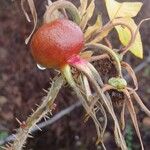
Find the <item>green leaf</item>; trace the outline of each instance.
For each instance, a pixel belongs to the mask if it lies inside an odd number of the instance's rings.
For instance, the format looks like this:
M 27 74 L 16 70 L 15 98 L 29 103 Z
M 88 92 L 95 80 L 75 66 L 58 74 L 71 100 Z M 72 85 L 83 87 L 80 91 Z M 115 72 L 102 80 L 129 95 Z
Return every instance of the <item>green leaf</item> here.
M 140 10 L 142 6 L 142 3 L 140 2 L 124 2 L 120 3 L 114 0 L 105 0 L 106 6 L 110 20 L 114 20 L 112 19 L 119 17 L 123 17 L 125 19 L 124 21 L 129 24 L 132 28 L 132 29 L 134 32 L 137 28 L 137 26 L 132 18 L 133 17 L 135 17 Z M 140 58 L 143 58 L 143 48 L 140 34 L 139 31 L 134 42 L 130 48 L 129 49 L 134 55 Z M 126 28 L 119 26 L 117 26 L 116 29 L 119 35 L 119 38 L 121 42 L 124 46 L 127 46 L 130 39 L 131 39 L 131 35 L 129 30 Z
M 141 38 L 140 32 L 137 33 L 137 34 L 134 42 L 129 49 L 130 49 L 131 52 L 136 56 L 140 58 L 143 58 L 143 48 Z M 129 42 L 131 38 L 131 34 L 129 30 L 126 28 L 121 26 L 117 26 L 116 29 L 118 33 L 119 37 L 119 38 L 121 42 L 124 46 L 128 45 Z M 137 28 L 137 26 L 132 18 L 123 18 L 122 20 L 127 23 L 128 21 L 128 23 L 134 32 L 135 32 L 135 31 Z

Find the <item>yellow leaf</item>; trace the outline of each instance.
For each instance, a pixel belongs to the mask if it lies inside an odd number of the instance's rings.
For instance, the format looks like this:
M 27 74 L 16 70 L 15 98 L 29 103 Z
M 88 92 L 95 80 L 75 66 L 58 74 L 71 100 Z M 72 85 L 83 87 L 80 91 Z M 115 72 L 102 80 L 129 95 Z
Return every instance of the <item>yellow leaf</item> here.
M 136 56 L 140 58 L 143 58 L 143 48 L 141 38 L 139 31 L 136 36 L 135 41 L 130 48 L 129 48 L 132 53 Z M 126 28 L 121 26 L 117 26 L 116 29 L 118 33 L 120 41 L 121 41 L 124 46 L 128 45 L 129 42 L 131 38 L 131 34 L 129 30 Z M 132 18 L 124 18 L 121 20 L 124 20 L 124 22 L 128 23 L 131 28 L 132 26 L 132 28 L 134 32 L 137 28 L 137 26 Z
M 110 18 L 112 21 L 115 18 L 119 17 L 123 17 L 127 23 L 131 26 L 133 31 L 135 31 L 137 28 L 137 26 L 132 18 L 133 17 L 135 17 L 140 10 L 142 6 L 142 3 L 140 2 L 124 2 L 120 3 L 114 0 L 105 0 L 107 11 Z M 139 31 L 134 42 L 130 48 L 129 48 L 132 53 L 136 56 L 140 58 L 143 58 L 143 48 L 140 34 Z M 128 45 L 128 43 L 131 37 L 130 31 L 126 28 L 119 26 L 117 26 L 116 29 L 119 35 L 119 38 L 121 42 L 124 46 Z
M 109 16 L 111 20 L 118 17 L 135 17 L 140 10 L 143 4 L 140 2 L 124 2 L 120 3 L 114 0 L 105 0 L 106 6 Z
M 99 16 L 98 14 L 97 19 L 94 25 L 88 27 L 84 35 L 85 39 L 88 40 L 92 34 L 96 32 L 96 31 L 102 27 L 102 19 L 100 15 Z
M 86 26 L 88 21 L 90 20 L 93 15 L 95 7 L 95 2 L 94 1 L 96 0 L 92 0 L 86 10 L 86 12 L 82 18 L 80 26 L 82 30 L 84 30 Z

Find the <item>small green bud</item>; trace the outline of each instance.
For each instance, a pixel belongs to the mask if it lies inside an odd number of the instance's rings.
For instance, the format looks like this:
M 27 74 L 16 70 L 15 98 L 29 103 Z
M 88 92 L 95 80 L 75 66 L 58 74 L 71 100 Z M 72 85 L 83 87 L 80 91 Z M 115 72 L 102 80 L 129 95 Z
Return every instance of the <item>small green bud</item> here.
M 118 77 L 113 77 L 109 79 L 108 82 L 109 84 L 119 90 L 120 90 L 124 89 L 127 85 L 127 83 L 125 79 Z

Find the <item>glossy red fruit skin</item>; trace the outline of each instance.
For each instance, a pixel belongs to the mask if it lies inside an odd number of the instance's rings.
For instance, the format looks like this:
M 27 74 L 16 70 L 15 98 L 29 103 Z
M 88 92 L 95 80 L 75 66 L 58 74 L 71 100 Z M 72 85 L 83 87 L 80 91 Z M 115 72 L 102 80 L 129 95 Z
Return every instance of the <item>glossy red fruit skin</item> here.
M 48 24 L 45 24 L 40 27 L 33 36 L 31 40 L 31 52 L 36 62 L 44 67 L 51 68 L 60 68 L 67 64 L 67 60 L 74 55 L 75 55 L 79 54 L 82 49 L 84 45 L 84 38 L 83 33 L 79 26 L 77 25 L 73 22 L 69 20 L 65 19 L 58 19 Z

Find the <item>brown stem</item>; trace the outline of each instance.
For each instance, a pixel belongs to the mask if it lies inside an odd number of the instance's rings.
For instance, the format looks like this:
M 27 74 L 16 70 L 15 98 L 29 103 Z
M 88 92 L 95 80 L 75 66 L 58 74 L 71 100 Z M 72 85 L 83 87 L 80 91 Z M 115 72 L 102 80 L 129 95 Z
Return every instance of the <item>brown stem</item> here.
M 108 54 L 100 54 L 102 55 L 92 56 L 89 60 L 89 62 L 92 62 L 97 61 L 103 59 L 110 58 Z

